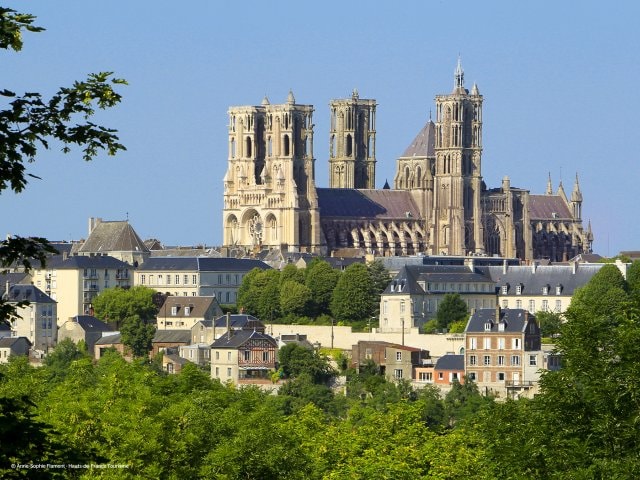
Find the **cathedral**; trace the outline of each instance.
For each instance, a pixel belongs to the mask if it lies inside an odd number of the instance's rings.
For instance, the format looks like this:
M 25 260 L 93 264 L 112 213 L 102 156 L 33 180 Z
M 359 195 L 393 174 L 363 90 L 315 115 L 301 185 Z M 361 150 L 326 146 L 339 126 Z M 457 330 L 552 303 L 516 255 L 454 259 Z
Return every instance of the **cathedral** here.
M 577 175 L 569 198 L 561 182 L 554 192 L 550 176 L 545 194 L 532 194 L 526 189 L 513 187 L 506 175 L 499 187 L 487 188 L 481 176 L 483 97 L 474 83 L 470 92 L 465 87 L 463 70 L 459 60 L 454 73 L 454 87 L 450 94 L 436 96 L 436 121 L 429 120 L 398 160 L 392 189 L 386 182 L 383 189 L 375 189 L 376 149 L 376 100 L 360 98 L 355 89 L 350 98 L 333 100 L 329 104 L 329 188 L 316 187 L 313 147 L 313 105 L 297 104 L 291 91 L 285 103 L 274 105 L 265 97 L 259 106 L 242 106 L 229 108 L 228 166 L 224 178 L 223 242 L 225 246 L 252 252 L 274 249 L 322 254 L 372 254 L 378 256 L 415 255 L 480 255 L 516 258 L 526 261 L 537 259 L 564 261 L 581 253 L 590 253 L 593 237 L 590 224 L 586 230 L 582 227 L 581 210 L 583 200 Z

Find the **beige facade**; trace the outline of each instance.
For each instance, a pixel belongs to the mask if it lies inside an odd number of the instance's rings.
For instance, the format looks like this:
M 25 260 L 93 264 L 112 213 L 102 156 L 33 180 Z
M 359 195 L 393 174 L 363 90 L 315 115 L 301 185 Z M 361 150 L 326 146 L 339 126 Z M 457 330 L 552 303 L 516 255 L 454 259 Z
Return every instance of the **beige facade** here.
M 276 369 L 277 355 L 277 342 L 271 337 L 261 332 L 244 330 L 235 332 L 231 331 L 216 340 L 211 347 L 211 377 L 224 383 L 245 384 L 271 382 L 271 373 Z
M 590 227 L 582 228 L 582 195 L 577 177 L 571 195 L 567 197 L 561 182 L 554 194 L 551 182 L 543 195 L 530 194 L 527 189 L 513 187 L 506 175 L 498 188 L 487 188 L 482 179 L 483 97 L 475 83 L 469 92 L 465 87 L 463 70 L 459 60 L 455 73 L 452 93 L 436 96 L 436 122 L 429 120 L 397 161 L 393 190 L 387 185 L 378 191 L 375 182 L 376 101 L 360 99 L 356 90 L 350 98 L 331 100 L 328 163 L 330 188 L 316 188 L 314 176 L 312 105 L 296 105 L 292 93 L 285 104 L 272 106 L 266 98 L 260 106 L 230 107 L 228 168 L 224 177 L 223 245 L 250 251 L 274 249 L 326 253 L 351 249 L 381 256 L 410 255 L 420 253 L 435 255 L 495 255 L 526 260 L 545 258 L 555 261 L 565 261 L 583 252 L 590 252 L 593 239 Z
M 180 330 L 191 329 L 195 324 L 204 320 L 211 320 L 222 315 L 222 311 L 215 297 L 191 296 L 186 298 L 184 297 L 169 296 L 165 300 L 157 315 L 157 326 L 158 330 Z
M 57 304 L 53 299 L 33 285 L 18 284 L 9 287 L 3 298 L 7 302 L 16 306 L 17 317 L 10 319 L 12 337 L 24 337 L 29 340 L 33 349 L 46 353 L 56 345 L 58 328 L 56 324 L 57 312 Z M 30 303 L 20 307 L 16 303 L 25 301 Z

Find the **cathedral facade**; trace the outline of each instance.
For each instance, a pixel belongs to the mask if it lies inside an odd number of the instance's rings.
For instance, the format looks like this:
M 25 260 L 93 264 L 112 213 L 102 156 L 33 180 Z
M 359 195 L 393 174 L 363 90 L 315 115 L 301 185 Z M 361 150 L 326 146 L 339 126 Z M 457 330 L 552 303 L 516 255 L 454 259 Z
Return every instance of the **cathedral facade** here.
M 529 260 L 544 258 L 560 262 L 581 253 L 590 253 L 593 239 L 590 226 L 583 230 L 581 215 L 582 196 L 577 175 L 570 198 L 566 195 L 561 181 L 554 194 L 550 177 L 545 194 L 536 196 L 525 189 L 512 187 L 507 176 L 498 188 L 487 188 L 481 176 L 482 150 L 482 97 L 475 83 L 470 92 L 465 88 L 463 70 L 459 61 L 454 74 L 454 88 L 450 94 L 436 96 L 436 122 L 430 119 L 398 160 L 392 188 L 375 189 L 376 101 L 371 99 L 361 99 L 355 90 L 349 98 L 330 101 L 329 162 L 330 188 L 318 188 L 315 182 L 315 160 L 313 152 L 313 106 L 297 104 L 291 91 L 285 104 L 272 105 L 266 97 L 259 106 L 230 107 L 229 112 L 229 141 L 228 166 L 224 179 L 223 242 L 225 246 L 253 252 L 271 249 L 308 252 L 327 255 L 348 250 L 382 256 L 423 254 L 440 255 L 492 255 Z

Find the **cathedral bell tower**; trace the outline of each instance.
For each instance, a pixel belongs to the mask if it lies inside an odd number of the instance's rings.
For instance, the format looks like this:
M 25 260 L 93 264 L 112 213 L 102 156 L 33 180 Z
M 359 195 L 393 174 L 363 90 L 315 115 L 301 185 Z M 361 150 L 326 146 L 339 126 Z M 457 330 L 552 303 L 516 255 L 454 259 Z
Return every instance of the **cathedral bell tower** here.
M 353 90 L 351 98 L 332 100 L 330 104 L 330 140 L 329 171 L 330 188 L 375 189 L 375 123 L 376 101 L 369 99 L 360 99 L 357 90 Z
M 464 88 L 464 72 L 459 58 L 454 74 L 454 88 L 451 94 L 436 96 L 436 115 L 435 164 L 433 212 L 429 233 L 434 254 L 463 255 L 471 253 L 484 253 L 481 207 L 481 200 L 482 106 L 483 98 L 480 94 L 477 85 L 473 85 L 471 93 Z
M 293 93 L 289 92 L 286 103 L 273 106 L 265 96 L 260 106 L 242 106 L 229 108 L 229 136 L 228 166 L 224 179 L 223 242 L 225 246 L 243 248 L 249 251 L 276 248 L 292 251 L 300 250 L 314 252 L 319 248 L 320 240 L 318 204 L 314 175 L 312 106 L 296 104 Z

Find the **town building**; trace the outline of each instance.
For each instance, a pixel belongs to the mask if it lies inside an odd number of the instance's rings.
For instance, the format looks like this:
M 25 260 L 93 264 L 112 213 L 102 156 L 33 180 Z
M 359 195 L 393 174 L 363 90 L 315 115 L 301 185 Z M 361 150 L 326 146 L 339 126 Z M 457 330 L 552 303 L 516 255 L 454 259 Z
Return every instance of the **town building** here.
M 464 355 L 448 354 L 439 358 L 435 363 L 433 377 L 433 383 L 442 386 L 450 386 L 454 381 L 463 384 L 465 380 L 464 375 L 465 366 L 464 365 Z
M 88 352 L 92 357 L 95 353 L 95 343 L 106 334 L 110 334 L 113 330 L 110 326 L 98 319 L 89 315 L 78 315 L 68 320 L 61 325 L 58 330 L 58 342 L 68 338 L 77 344 L 81 341 L 85 343 Z
M 364 365 L 370 362 L 375 363 L 381 374 L 390 380 L 400 380 L 405 379 L 411 381 L 415 376 L 415 369 L 430 362 L 429 352 L 419 348 L 382 341 L 360 341 L 352 347 L 352 364 L 358 370 Z
M 167 296 L 157 315 L 157 326 L 158 330 L 170 330 L 175 329 L 180 330 L 191 329 L 197 322 L 201 321 L 212 320 L 222 315 L 223 312 L 215 296 L 191 296 L 186 298 L 183 296 Z
M 245 275 L 254 268 L 265 269 L 271 268 L 262 261 L 251 259 L 200 257 L 151 257 L 136 270 L 134 284 L 146 286 L 175 297 L 180 296 L 215 296 L 219 304 L 235 304 L 237 300 L 238 289 Z
M 541 334 L 534 315 L 523 309 L 504 309 L 498 308 L 476 310 L 470 317 L 465 330 L 465 375 L 471 380 L 475 382 L 483 393 L 492 392 L 503 397 L 508 391 L 515 393 L 533 386 L 532 379 L 526 375 L 531 372 L 531 367 L 542 368 L 540 352 L 541 348 Z
M 7 363 L 11 357 L 18 356 L 28 356 L 32 345 L 30 341 L 25 337 L 2 337 L 0 340 L 0 363 Z
M 9 319 L 11 326 L 11 337 L 25 337 L 30 342 L 31 348 L 45 354 L 56 345 L 58 328 L 56 323 L 57 313 L 57 302 L 34 285 L 26 284 L 18 284 L 10 286 L 9 285 L 3 296 L 3 300 L 16 307 L 17 316 Z M 21 302 L 28 302 L 27 305 L 19 306 Z
M 247 330 L 234 331 L 230 328 L 226 334 L 216 340 L 211 346 L 211 377 L 224 383 L 229 382 L 236 384 L 271 383 L 271 373 L 277 369 L 277 352 L 278 348 L 276 340 L 270 336 L 260 332 Z
M 581 253 L 590 253 L 593 239 L 590 223 L 586 230 L 582 225 L 583 197 L 577 175 L 571 193 L 567 196 L 561 181 L 555 192 L 550 177 L 545 194 L 531 194 L 527 189 L 513 187 L 506 175 L 498 188 L 487 188 L 482 176 L 483 126 L 483 97 L 475 83 L 469 92 L 465 86 L 463 69 L 459 60 L 455 73 L 452 93 L 435 96 L 435 122 L 430 118 L 397 161 L 393 189 L 386 182 L 382 189 L 376 189 L 376 100 L 362 98 L 355 89 L 350 98 L 331 100 L 328 162 L 330 188 L 318 188 L 315 179 L 313 105 L 297 103 L 291 91 L 284 104 L 273 104 L 265 97 L 259 106 L 229 107 L 227 168 L 224 177 L 223 243 L 225 247 L 253 253 L 273 249 L 319 253 L 325 255 L 349 249 L 379 256 L 411 255 L 420 253 L 444 255 L 492 255 L 527 260 L 546 258 L 552 261 L 565 261 Z

